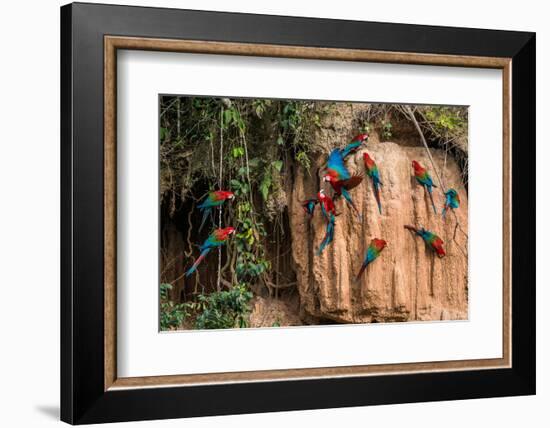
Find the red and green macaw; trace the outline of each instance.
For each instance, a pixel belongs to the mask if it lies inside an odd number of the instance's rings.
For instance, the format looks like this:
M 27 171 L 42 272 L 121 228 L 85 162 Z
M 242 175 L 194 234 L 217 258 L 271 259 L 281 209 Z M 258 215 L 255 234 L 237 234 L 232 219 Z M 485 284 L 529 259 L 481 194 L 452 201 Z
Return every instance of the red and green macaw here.
M 357 175 L 351 176 L 344 163 L 344 159 L 340 149 L 333 149 L 329 156 L 326 169 L 326 173 L 323 178 L 324 181 L 330 183 L 335 193 L 335 199 L 341 195 L 342 195 L 350 206 L 354 209 L 360 220 L 362 220 L 358 210 L 354 204 L 349 191 L 361 183 L 363 177 Z
M 318 250 L 317 254 L 320 255 L 327 245 L 331 243 L 333 239 L 334 235 L 335 221 L 336 211 L 334 203 L 332 199 L 328 195 L 327 196 L 322 188 L 317 195 L 317 200 L 321 207 L 322 212 L 327 221 L 326 231 L 325 236 Z
M 367 175 L 371 178 L 373 186 L 373 190 L 380 214 L 382 213 L 381 206 L 380 191 L 380 187 L 382 184 L 380 180 L 380 175 L 378 167 L 374 160 L 370 157 L 368 153 L 365 152 L 363 155 L 364 163 L 367 173 Z
M 358 281 L 368 265 L 378 258 L 382 250 L 387 246 L 387 242 L 385 240 L 374 238 L 371 242 L 367 249 L 361 268 L 356 277 L 356 281 Z
M 216 190 L 208 193 L 206 198 L 198 207 L 203 214 L 202 222 L 199 228 L 199 232 L 201 231 L 205 223 L 207 218 L 211 215 L 214 207 L 220 207 L 227 200 L 233 200 L 235 196 L 232 191 Z
M 367 141 L 369 137 L 367 133 L 361 133 L 363 134 L 359 134 L 353 138 L 351 142 L 343 149 L 341 149 L 341 153 L 344 160 L 345 159 L 351 154 L 357 152 L 363 143 L 363 142 Z
M 330 216 L 331 214 L 335 216 L 337 215 L 334 203 L 332 199 L 328 195 L 327 196 L 322 188 L 317 195 L 317 200 L 321 207 L 322 212 L 326 219 L 330 222 Z
M 449 209 L 453 209 L 453 210 L 459 207 L 460 203 L 460 199 L 457 191 L 456 190 L 451 188 L 452 189 L 447 190 L 445 193 L 446 198 L 445 205 L 442 211 L 442 215 L 443 219 L 445 219 L 446 211 Z
M 434 213 L 438 214 L 434 203 L 432 192 L 432 187 L 438 187 L 434 184 L 430 175 L 424 167 L 422 167 L 420 163 L 413 159 L 412 164 L 413 168 L 415 177 L 418 183 L 422 185 L 426 189 L 428 193 L 433 207 Z
M 322 188 L 318 193 L 316 198 L 308 199 L 302 202 L 302 207 L 304 211 L 310 218 L 313 217 L 316 205 L 320 203 L 321 210 L 327 221 L 330 220 L 329 215 L 331 213 L 337 215 L 335 210 L 335 206 L 333 201 L 328 195 L 327 196 Z
M 444 241 L 438 236 L 434 233 L 423 228 L 418 229 L 414 227 L 409 225 L 405 225 L 404 227 L 409 230 L 413 231 L 416 235 L 420 236 L 425 242 L 438 256 L 440 258 L 445 257 L 446 253 L 443 247 Z
M 210 251 L 210 250 L 214 248 L 219 247 L 225 244 L 231 235 L 235 233 L 235 228 L 230 226 L 225 228 L 215 229 L 211 234 L 206 240 L 200 248 L 201 253 L 200 255 L 190 269 L 185 273 L 186 278 L 196 271 L 198 266 Z
M 325 236 L 317 252 L 317 255 L 320 255 L 327 245 L 331 243 L 333 239 L 334 235 L 335 221 L 335 216 L 333 212 L 329 212 L 328 215 L 328 221 L 327 223 Z

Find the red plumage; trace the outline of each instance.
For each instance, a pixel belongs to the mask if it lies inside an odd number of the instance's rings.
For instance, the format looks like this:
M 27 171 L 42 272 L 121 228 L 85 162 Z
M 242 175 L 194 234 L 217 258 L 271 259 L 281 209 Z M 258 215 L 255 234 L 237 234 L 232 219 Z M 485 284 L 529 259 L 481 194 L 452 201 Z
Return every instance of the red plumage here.
M 230 226 L 225 228 L 215 230 L 214 233 L 216 237 L 219 241 L 225 241 L 228 237 L 230 235 L 235 232 L 235 228 Z
M 445 256 L 446 254 L 445 249 L 444 251 L 443 245 L 444 243 L 442 239 L 438 237 L 434 241 L 431 245 L 432 245 L 432 247 L 440 258 Z
M 322 206 L 324 210 L 327 214 L 331 213 L 335 215 L 336 215 L 336 212 L 334 203 L 332 199 L 325 194 L 323 190 L 322 190 L 317 193 L 317 198 L 319 202 Z
M 372 245 L 379 251 L 383 250 L 387 245 L 387 242 L 384 240 L 376 238 L 374 238 L 371 242 Z
M 427 170 L 423 167 L 422 167 L 420 163 L 413 159 L 412 164 L 414 170 L 415 176 L 419 176 L 424 174 L 426 171 Z
M 213 192 L 215 201 L 219 201 L 229 199 L 234 197 L 234 193 L 230 191 L 221 190 L 217 190 Z

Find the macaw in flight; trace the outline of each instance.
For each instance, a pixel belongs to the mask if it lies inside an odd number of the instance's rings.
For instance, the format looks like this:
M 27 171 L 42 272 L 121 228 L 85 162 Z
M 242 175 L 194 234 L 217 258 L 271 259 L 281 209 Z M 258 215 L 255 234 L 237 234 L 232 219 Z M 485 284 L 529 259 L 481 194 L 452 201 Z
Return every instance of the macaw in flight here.
M 340 151 L 344 160 L 351 154 L 357 152 L 360 148 L 362 144 L 368 140 L 369 135 L 366 133 L 361 133 L 354 137 L 350 143 L 343 149 Z
M 352 199 L 349 191 L 361 183 L 363 177 L 359 175 L 351 176 L 344 163 L 344 159 L 340 149 L 333 149 L 329 156 L 326 169 L 326 173 L 323 178 L 324 182 L 329 182 L 334 191 L 335 199 L 341 195 L 343 196 L 347 203 L 351 206 L 358 216 L 359 220 L 361 220 L 361 216 Z

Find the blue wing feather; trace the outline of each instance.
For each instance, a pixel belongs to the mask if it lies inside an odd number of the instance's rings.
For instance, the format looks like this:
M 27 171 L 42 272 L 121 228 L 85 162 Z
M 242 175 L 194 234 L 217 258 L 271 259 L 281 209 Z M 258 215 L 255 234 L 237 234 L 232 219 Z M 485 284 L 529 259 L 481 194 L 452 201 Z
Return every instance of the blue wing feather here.
M 327 224 L 326 233 L 324 238 L 318 250 L 317 255 L 320 255 L 327 245 L 331 243 L 333 239 L 334 235 L 335 220 L 335 216 L 331 213 L 329 222 Z
M 344 159 L 340 150 L 341 149 L 333 149 L 329 156 L 327 164 L 327 169 L 334 172 L 337 179 L 340 180 L 348 180 L 351 176 L 344 163 Z
M 363 141 L 354 141 L 349 144 L 343 149 L 340 151 L 342 156 L 344 159 L 350 154 L 354 152 L 361 146 L 362 142 Z

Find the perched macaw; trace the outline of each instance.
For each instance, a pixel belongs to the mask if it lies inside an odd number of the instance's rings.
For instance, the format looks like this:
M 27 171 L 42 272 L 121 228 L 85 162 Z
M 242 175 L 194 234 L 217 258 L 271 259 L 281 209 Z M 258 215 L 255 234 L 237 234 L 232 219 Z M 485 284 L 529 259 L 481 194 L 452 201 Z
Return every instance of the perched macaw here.
M 224 245 L 227 241 L 231 235 L 235 233 L 235 228 L 231 227 L 227 227 L 225 228 L 215 229 L 203 244 L 200 248 L 201 254 L 196 260 L 192 267 L 186 272 L 185 276 L 190 276 L 194 272 L 195 272 L 198 266 L 210 251 L 212 249 Z
M 351 196 L 348 191 L 361 183 L 363 177 L 358 175 L 352 176 L 346 168 L 342 154 L 339 149 L 333 149 L 329 156 L 326 169 L 327 171 L 323 178 L 323 180 L 330 183 L 335 193 L 335 197 L 342 195 L 354 210 L 361 220 L 361 217 L 358 210 L 354 204 Z
M 442 239 L 434 233 L 423 228 L 418 229 L 414 227 L 409 225 L 404 225 L 405 228 L 414 232 L 424 240 L 425 242 L 438 256 L 440 259 L 446 255 L 443 245 L 444 243 Z
M 422 185 L 426 189 L 428 193 L 433 207 L 434 213 L 438 214 L 434 203 L 432 192 L 432 187 L 438 187 L 434 184 L 430 175 L 425 168 L 420 165 L 416 160 L 413 160 L 412 163 L 413 168 L 415 177 L 418 183 Z
M 330 222 L 330 216 L 331 214 L 335 216 L 337 215 L 336 212 L 334 202 L 328 195 L 327 196 L 322 188 L 317 195 L 317 200 L 321 207 L 322 212 L 326 219 Z
M 358 281 L 363 273 L 367 266 L 371 263 L 377 258 L 378 258 L 382 250 L 387 246 L 387 242 L 385 240 L 374 238 L 371 242 L 367 249 L 361 268 L 356 277 L 356 281 Z
M 328 216 L 328 221 L 327 223 L 325 236 L 322 242 L 321 243 L 317 253 L 317 255 L 320 255 L 327 245 L 331 243 L 333 239 L 334 235 L 335 221 L 335 216 L 331 211 Z
M 308 199 L 302 202 L 302 207 L 304 211 L 310 218 L 313 217 L 314 212 L 316 204 L 318 203 L 318 199 Z
M 227 200 L 233 200 L 235 196 L 234 196 L 233 192 L 221 190 L 217 190 L 208 193 L 206 198 L 198 207 L 203 214 L 202 222 L 199 228 L 199 232 L 201 231 L 205 223 L 207 218 L 212 214 L 212 208 L 221 206 Z
M 363 155 L 365 168 L 366 168 L 367 174 L 372 180 L 374 194 L 378 207 L 380 215 L 382 212 L 381 208 L 380 191 L 380 187 L 382 184 L 380 180 L 380 175 L 378 167 L 373 159 L 369 155 L 366 151 Z
M 363 143 L 363 142 L 367 141 L 369 137 L 367 133 L 363 133 L 356 136 L 352 139 L 352 140 L 345 148 L 340 151 L 344 160 L 345 159 L 351 154 L 354 153 L 359 150 L 359 149 Z
M 456 190 L 451 188 L 451 189 L 447 190 L 445 193 L 446 198 L 445 205 L 442 211 L 442 215 L 443 219 L 445 219 L 446 211 L 449 209 L 455 209 L 459 207 L 460 203 L 460 199 L 457 191 Z

